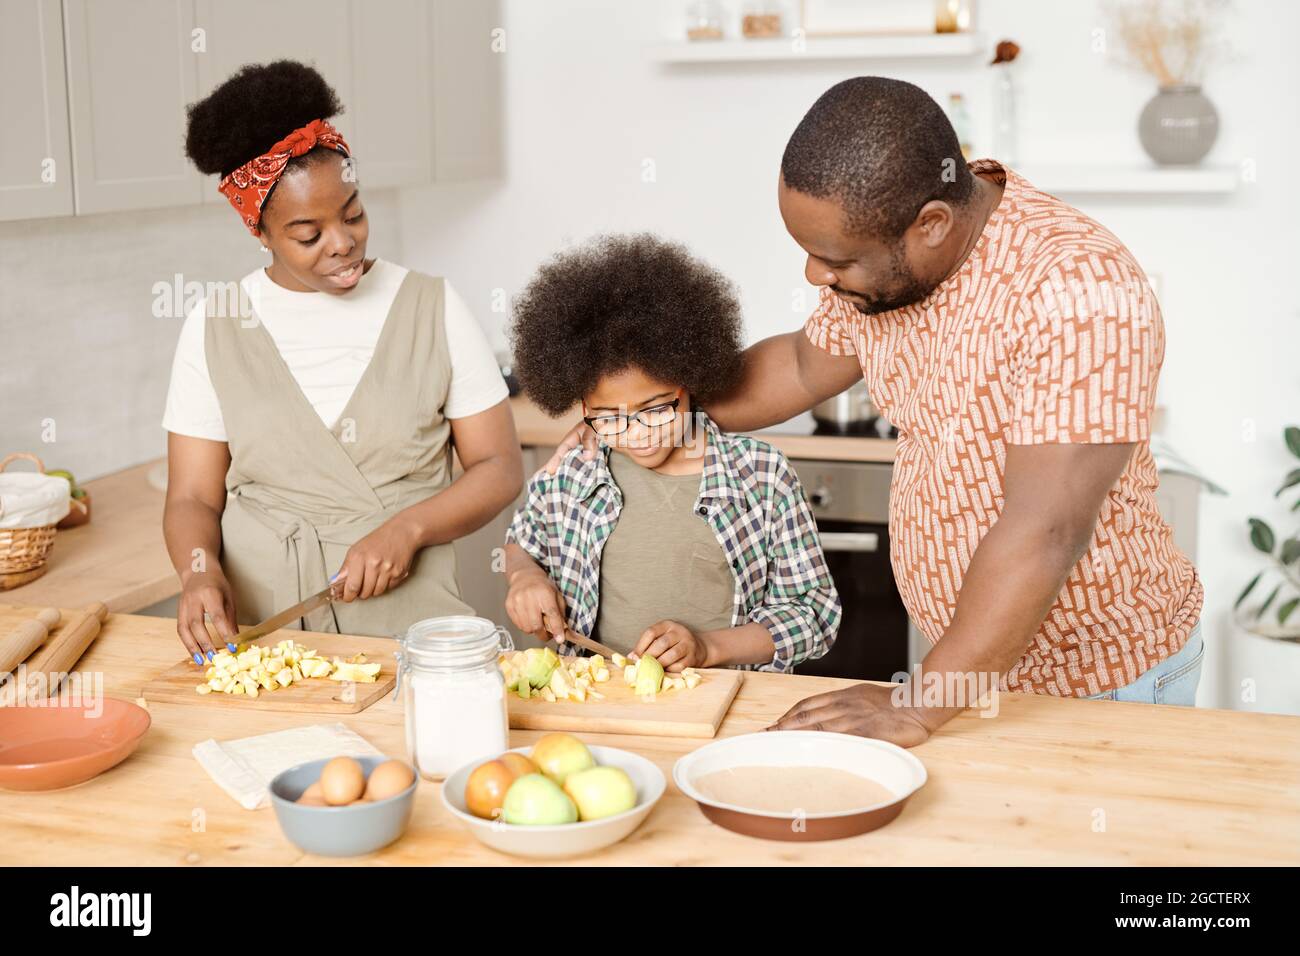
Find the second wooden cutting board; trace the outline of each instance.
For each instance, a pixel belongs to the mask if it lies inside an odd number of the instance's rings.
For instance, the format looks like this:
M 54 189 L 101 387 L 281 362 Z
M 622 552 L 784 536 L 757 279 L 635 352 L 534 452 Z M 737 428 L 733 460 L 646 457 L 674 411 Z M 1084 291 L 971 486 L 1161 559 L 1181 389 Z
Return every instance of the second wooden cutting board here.
M 541 698 L 520 699 L 513 693 L 508 694 L 510 727 L 518 729 L 704 738 L 714 737 L 743 680 L 743 672 L 727 669 L 707 669 L 698 671 L 704 679 L 695 689 L 666 691 L 649 700 L 640 700 L 611 666 L 611 680 L 593 686 L 606 698 L 602 700 L 548 702 Z
M 278 690 L 260 692 L 256 698 L 220 693 L 201 695 L 196 692 L 197 685 L 203 683 L 206 666 L 201 668 L 190 661 L 183 661 L 149 681 L 142 690 L 142 697 L 151 701 L 278 711 L 295 711 L 350 714 L 360 712 L 392 691 L 395 684 L 397 643 L 391 639 L 343 635 L 307 634 L 297 630 L 281 630 L 258 640 L 257 644 L 273 647 L 281 640 L 291 639 L 327 658 L 339 657 L 345 659 L 363 652 L 369 661 L 382 664 L 376 682 L 351 684 L 324 678 L 308 679 Z

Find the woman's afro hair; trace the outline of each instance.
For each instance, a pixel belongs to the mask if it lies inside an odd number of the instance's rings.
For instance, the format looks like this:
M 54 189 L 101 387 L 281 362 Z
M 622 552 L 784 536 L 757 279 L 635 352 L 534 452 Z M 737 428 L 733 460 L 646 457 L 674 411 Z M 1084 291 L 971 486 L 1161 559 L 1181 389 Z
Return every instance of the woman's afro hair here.
M 562 252 L 543 265 L 515 302 L 511 336 L 515 372 L 526 394 L 550 416 L 564 414 L 595 388 L 601 377 L 631 368 L 686 389 L 695 401 L 705 405 L 734 386 L 741 368 L 742 314 L 733 286 L 722 274 L 695 257 L 682 245 L 647 234 L 600 236 L 573 250 Z
M 292 60 L 279 60 L 270 63 L 245 65 L 205 98 L 189 106 L 185 152 L 201 173 L 225 175 L 263 153 L 294 130 L 316 119 L 328 119 L 344 111 L 334 91 L 314 68 Z

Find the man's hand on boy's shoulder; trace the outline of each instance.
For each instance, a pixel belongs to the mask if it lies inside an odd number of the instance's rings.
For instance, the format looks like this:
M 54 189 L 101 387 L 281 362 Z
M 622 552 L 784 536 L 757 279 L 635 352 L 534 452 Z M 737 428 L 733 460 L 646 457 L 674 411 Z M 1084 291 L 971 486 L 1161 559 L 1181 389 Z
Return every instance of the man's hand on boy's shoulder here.
M 594 459 L 598 446 L 598 439 L 594 432 L 584 422 L 580 422 L 568 432 L 557 447 L 555 452 L 545 465 L 545 471 L 550 475 L 555 475 L 565 457 L 574 449 L 581 445 L 583 449 L 583 458 L 588 461 Z
M 707 667 L 708 647 L 703 638 L 693 632 L 686 626 L 671 620 L 663 620 L 652 625 L 643 632 L 631 655 L 635 657 L 648 654 L 658 660 L 665 670 L 679 671 L 687 667 Z

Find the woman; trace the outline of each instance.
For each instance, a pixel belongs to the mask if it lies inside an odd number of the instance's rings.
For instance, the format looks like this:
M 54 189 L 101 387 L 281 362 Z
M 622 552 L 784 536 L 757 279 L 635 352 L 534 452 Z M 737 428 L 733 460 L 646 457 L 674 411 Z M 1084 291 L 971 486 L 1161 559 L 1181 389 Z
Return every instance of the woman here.
M 198 665 L 216 652 L 203 621 L 205 615 L 225 642 L 233 642 L 239 621 L 256 622 L 335 583 L 341 599 L 305 617 L 309 630 L 391 636 L 422 617 L 473 612 L 459 597 L 452 541 L 486 524 L 514 498 L 522 486 L 522 462 L 504 382 L 478 324 L 448 283 L 366 255 L 368 226 L 347 144 L 327 120 L 342 111 L 334 93 L 315 70 L 292 61 L 246 66 L 189 111 L 186 153 L 202 173 L 221 173 L 220 189 L 272 259 L 242 279 L 239 314 L 223 314 L 215 297 L 189 313 L 178 343 L 164 422 L 168 433 L 169 480 L 163 532 L 181 583 L 177 632 Z M 451 447 L 465 470 L 452 481 Z

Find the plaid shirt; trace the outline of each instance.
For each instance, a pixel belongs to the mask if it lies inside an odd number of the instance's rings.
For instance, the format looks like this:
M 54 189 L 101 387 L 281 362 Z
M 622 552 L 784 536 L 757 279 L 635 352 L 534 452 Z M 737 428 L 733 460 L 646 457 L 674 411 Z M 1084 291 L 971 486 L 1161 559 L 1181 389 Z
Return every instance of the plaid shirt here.
M 706 414 L 696 413 L 709 438 L 694 513 L 707 520 L 730 563 L 735 582 L 732 626 L 753 622 L 765 626 L 776 644 L 772 661 L 745 669 L 789 671 L 801 662 L 823 656 L 834 642 L 841 615 L 839 598 L 827 568 L 812 514 L 793 469 L 778 450 L 755 438 L 722 433 Z M 568 454 L 553 477 L 543 469 L 529 481 L 526 500 L 515 514 L 505 539 L 522 547 L 550 576 L 565 599 L 569 627 L 590 638 L 597 618 L 602 548 L 618 520 L 623 498 L 607 464 L 611 449 L 601 443 L 601 454 L 586 462 L 579 447 Z

